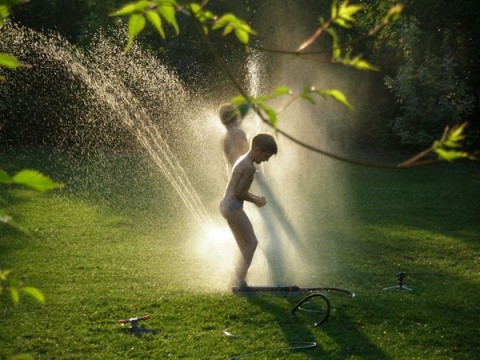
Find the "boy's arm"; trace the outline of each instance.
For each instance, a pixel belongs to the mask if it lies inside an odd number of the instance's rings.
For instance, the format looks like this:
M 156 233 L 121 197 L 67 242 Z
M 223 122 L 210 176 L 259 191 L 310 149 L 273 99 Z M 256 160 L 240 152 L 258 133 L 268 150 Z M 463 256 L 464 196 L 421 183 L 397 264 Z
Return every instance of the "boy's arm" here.
M 260 207 L 265 205 L 266 201 L 264 197 L 255 195 L 250 193 L 249 189 L 254 179 L 255 169 L 254 167 L 250 168 L 245 168 L 238 183 L 236 190 L 236 198 L 253 203 Z

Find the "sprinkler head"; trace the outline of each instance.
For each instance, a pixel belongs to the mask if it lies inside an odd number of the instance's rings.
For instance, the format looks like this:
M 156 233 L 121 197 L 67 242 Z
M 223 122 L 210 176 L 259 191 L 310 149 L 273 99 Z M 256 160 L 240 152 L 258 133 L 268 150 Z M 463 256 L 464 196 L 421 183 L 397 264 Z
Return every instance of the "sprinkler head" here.
M 129 330 L 127 331 L 134 333 L 139 334 L 147 332 L 153 333 L 157 333 L 157 331 L 143 328 L 138 325 L 139 321 L 142 321 L 147 320 L 151 317 L 148 315 L 146 316 L 120 320 L 117 322 L 119 323 L 123 326 L 127 323 L 131 323 L 131 327 L 127 329 Z

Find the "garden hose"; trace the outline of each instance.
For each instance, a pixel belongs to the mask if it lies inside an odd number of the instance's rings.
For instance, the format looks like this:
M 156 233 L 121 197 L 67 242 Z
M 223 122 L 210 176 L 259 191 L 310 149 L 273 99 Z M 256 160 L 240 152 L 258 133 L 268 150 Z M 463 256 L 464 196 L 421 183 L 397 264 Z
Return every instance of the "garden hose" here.
M 297 344 L 286 347 L 280 348 L 272 348 L 261 350 L 256 352 L 237 355 L 230 357 L 229 360 L 232 360 L 250 356 L 256 355 L 261 353 L 275 351 L 300 350 L 314 348 L 317 346 L 316 342 L 304 342 L 298 341 L 300 342 L 293 342 L 290 344 Z M 224 335 L 236 339 L 245 340 L 249 341 L 249 339 L 240 337 L 232 334 L 228 331 L 224 331 Z
M 328 318 L 330 313 L 331 307 L 329 299 L 324 293 L 315 292 L 301 299 L 292 309 L 290 314 L 294 315 L 298 311 L 302 311 L 319 315 L 321 317 L 313 326 L 318 326 L 324 323 Z M 301 288 L 297 286 L 279 287 L 267 287 L 247 287 L 244 292 L 294 292 L 317 291 L 319 290 L 334 291 L 346 293 L 353 297 L 356 295 L 351 291 L 346 289 L 329 287 Z M 229 358 L 231 360 L 259 354 L 259 353 L 275 351 L 300 350 L 314 348 L 317 346 L 316 342 L 293 342 L 291 346 L 280 348 L 273 348 L 261 350 L 256 352 L 233 356 Z M 225 330 L 224 335 L 231 338 L 243 340 L 249 340 L 249 339 L 236 336 Z M 315 298 L 317 307 L 308 305 L 312 305 Z
M 293 316 L 297 310 L 319 314 L 321 316 L 320 320 L 315 323 L 314 326 L 319 326 L 327 320 L 329 316 L 331 307 L 329 299 L 324 294 L 320 293 L 314 293 L 309 295 L 303 299 L 294 306 L 291 311 Z M 323 300 L 325 304 L 325 308 L 320 310 L 315 309 L 311 308 L 303 307 L 301 306 L 307 303 L 315 297 L 319 297 Z

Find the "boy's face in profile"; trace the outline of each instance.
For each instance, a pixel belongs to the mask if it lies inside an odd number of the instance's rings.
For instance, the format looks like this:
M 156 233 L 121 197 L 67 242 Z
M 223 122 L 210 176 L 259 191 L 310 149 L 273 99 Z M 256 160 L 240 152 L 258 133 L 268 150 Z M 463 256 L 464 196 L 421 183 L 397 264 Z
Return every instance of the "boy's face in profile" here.
M 273 155 L 271 152 L 265 152 L 258 149 L 257 155 L 254 160 L 254 161 L 256 164 L 260 164 L 262 162 L 268 162 L 269 158 Z

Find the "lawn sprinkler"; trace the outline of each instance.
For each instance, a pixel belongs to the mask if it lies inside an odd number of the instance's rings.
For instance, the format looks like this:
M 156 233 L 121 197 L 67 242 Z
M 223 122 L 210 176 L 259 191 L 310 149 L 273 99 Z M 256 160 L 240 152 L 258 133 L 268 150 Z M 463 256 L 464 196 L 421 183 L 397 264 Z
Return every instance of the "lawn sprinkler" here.
M 128 323 L 132 324 L 131 325 L 127 330 L 132 333 L 139 334 L 147 332 L 152 333 L 156 333 L 157 331 L 156 330 L 146 329 L 139 326 L 139 322 L 142 321 L 147 320 L 151 317 L 148 315 L 146 316 L 133 318 L 120 320 L 117 322 L 119 323 L 123 326 Z
M 406 273 L 404 272 L 399 272 L 397 275 L 397 285 L 395 286 L 385 288 L 382 290 L 403 290 L 412 291 L 412 289 L 404 285 L 403 286 L 403 281 L 406 276 Z

